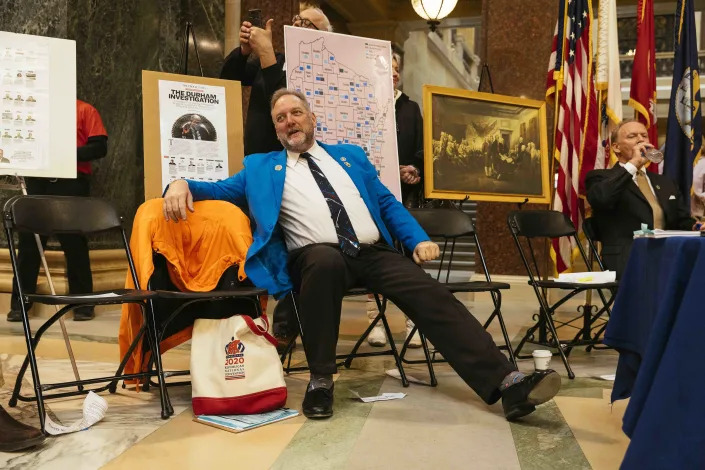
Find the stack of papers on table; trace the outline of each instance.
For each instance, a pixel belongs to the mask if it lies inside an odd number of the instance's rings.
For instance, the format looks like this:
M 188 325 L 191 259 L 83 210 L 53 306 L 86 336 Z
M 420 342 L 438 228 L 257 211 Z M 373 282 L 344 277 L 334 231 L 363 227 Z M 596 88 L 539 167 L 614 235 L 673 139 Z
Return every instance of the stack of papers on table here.
M 261 426 L 297 416 L 299 415 L 298 411 L 286 408 L 281 408 L 270 412 L 258 414 L 242 415 L 200 415 L 194 417 L 194 421 L 219 428 L 231 432 L 241 432 Z
M 587 284 L 597 284 L 610 282 L 614 282 L 616 279 L 616 271 L 600 271 L 598 272 L 560 273 L 556 282 L 584 283 Z
M 697 230 L 676 230 L 648 229 L 647 224 L 642 224 L 640 230 L 634 231 L 634 238 L 657 238 L 680 237 L 697 237 L 701 236 L 701 232 Z
M 700 231 L 694 231 L 672 230 L 665 230 L 655 229 L 653 231 L 653 235 L 646 235 L 655 238 L 680 237 L 700 237 Z

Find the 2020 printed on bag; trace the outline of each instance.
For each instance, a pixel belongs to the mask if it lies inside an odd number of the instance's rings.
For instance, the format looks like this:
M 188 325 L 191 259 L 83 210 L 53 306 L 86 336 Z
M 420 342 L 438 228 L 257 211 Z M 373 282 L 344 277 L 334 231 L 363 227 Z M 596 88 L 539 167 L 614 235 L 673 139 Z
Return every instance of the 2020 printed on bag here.
M 192 401 L 194 415 L 227 415 L 260 413 L 273 410 L 285 405 L 288 396 L 281 363 L 276 350 L 276 340 L 267 331 L 269 322 L 265 314 L 256 320 L 244 315 L 236 315 L 226 319 L 197 319 L 194 324 L 191 351 Z

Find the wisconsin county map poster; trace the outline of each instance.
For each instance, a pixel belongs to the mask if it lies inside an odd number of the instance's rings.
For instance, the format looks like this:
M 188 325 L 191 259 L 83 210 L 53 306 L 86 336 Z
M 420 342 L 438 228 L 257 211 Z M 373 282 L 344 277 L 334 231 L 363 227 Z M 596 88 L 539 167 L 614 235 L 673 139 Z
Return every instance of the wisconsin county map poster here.
M 316 116 L 316 139 L 329 144 L 354 144 L 362 147 L 377 171 L 383 184 L 399 199 L 401 193 L 397 146 L 391 59 L 391 45 L 388 41 L 345 35 L 297 27 L 284 26 L 287 87 L 305 93 Z

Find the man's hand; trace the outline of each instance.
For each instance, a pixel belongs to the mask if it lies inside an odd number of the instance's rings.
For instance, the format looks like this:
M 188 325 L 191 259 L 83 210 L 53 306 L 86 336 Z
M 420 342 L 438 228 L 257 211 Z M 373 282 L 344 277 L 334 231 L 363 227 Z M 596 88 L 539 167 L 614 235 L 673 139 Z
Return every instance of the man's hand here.
M 421 179 L 417 168 L 412 165 L 400 165 L 400 178 L 403 183 L 410 184 L 418 184 Z
M 177 223 L 179 219 L 186 220 L 186 209 L 194 213 L 193 198 L 189 189 L 188 184 L 185 180 L 176 180 L 170 184 L 168 190 L 164 196 L 163 213 L 166 221 L 172 220 Z
M 439 247 L 436 243 L 429 241 L 425 241 L 419 243 L 415 248 L 413 254 L 413 259 L 416 264 L 421 264 L 421 263 L 435 259 L 440 255 L 440 251 Z
M 256 27 L 250 28 L 249 44 L 252 49 L 260 59 L 260 64 L 263 69 L 276 63 L 276 58 L 273 47 L 272 40 L 272 31 L 273 19 L 268 19 L 264 29 Z
M 241 53 L 244 55 L 249 55 L 252 51 L 249 41 L 251 33 L 252 24 L 248 21 L 244 21 L 241 26 L 240 33 L 239 38 L 240 36 L 240 41 Z
M 647 149 L 655 147 L 647 142 L 642 142 L 635 145 L 632 149 L 632 154 L 629 163 L 632 163 L 638 170 L 642 168 L 645 164 L 649 162 L 643 155 Z

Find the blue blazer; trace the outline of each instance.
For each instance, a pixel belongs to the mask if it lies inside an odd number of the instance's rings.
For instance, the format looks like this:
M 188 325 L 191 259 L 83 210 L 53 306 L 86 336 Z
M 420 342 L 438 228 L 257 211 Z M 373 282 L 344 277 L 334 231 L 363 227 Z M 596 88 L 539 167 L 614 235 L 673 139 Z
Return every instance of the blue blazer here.
M 288 253 L 281 228 L 278 223 L 286 172 L 287 152 L 283 150 L 264 154 L 253 154 L 246 157 L 243 169 L 231 177 L 218 182 L 201 182 L 188 180 L 189 188 L 195 201 L 216 199 L 228 201 L 237 205 L 250 216 L 253 233 L 253 242 L 247 253 L 245 271 L 247 275 L 257 287 L 264 288 L 278 299 L 293 288 L 287 268 Z M 393 246 L 393 237 L 401 241 L 405 248 L 413 250 L 418 243 L 429 240 L 428 236 L 411 215 L 380 181 L 376 170 L 360 147 L 352 145 L 328 145 L 318 142 L 341 166 L 349 175 L 359 192 L 385 241 Z

